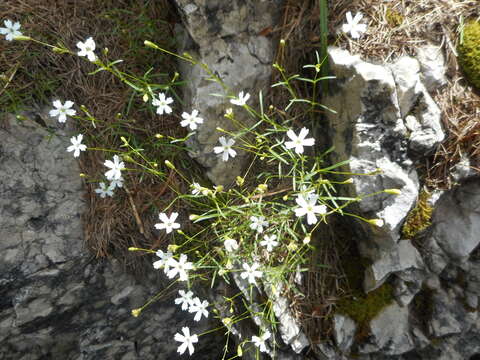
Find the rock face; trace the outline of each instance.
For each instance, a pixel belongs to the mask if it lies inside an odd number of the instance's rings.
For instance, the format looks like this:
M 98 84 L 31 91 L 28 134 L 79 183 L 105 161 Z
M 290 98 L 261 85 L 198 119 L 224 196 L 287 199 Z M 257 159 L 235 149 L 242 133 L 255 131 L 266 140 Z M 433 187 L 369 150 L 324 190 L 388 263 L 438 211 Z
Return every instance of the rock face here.
M 274 52 L 276 45 L 272 39 L 261 35 L 262 30 L 275 25 L 282 8 L 283 0 L 234 0 L 230 1 L 212 0 L 175 0 L 184 20 L 187 36 L 183 36 L 183 44 L 179 53 L 186 51 L 201 63 L 206 64 L 216 76 L 220 78 L 228 88 L 228 92 L 216 83 L 208 79 L 209 77 L 200 66 L 193 66 L 181 62 L 181 76 L 188 81 L 184 88 L 185 110 L 197 109 L 205 120 L 188 143 L 191 149 L 190 155 L 208 169 L 207 175 L 216 184 L 228 185 L 239 175 L 246 161 L 246 154 L 240 152 L 237 157 L 225 162 L 212 152 L 222 134 L 215 128 L 220 127 L 226 130 L 236 131 L 231 122 L 224 117 L 225 110 L 233 106 L 236 119 L 245 124 L 252 124 L 252 119 L 246 111 L 231 104 L 228 98 L 210 96 L 214 94 L 237 96 L 240 91 L 249 92 L 252 96 L 248 103 L 255 106 L 259 90 L 268 90 Z
M 65 129 L 46 128 L 28 118 L 19 122 L 12 116 L 3 121 L 0 130 L 0 281 L 0 359 L 141 359 L 176 358 L 177 345 L 172 338 L 184 325 L 193 326 L 190 314 L 181 313 L 170 299 L 168 303 L 156 304 L 137 319 L 131 315 L 131 309 L 138 307 L 159 291 L 159 282 L 152 270 L 151 279 L 139 281 L 129 275 L 116 263 L 103 262 L 92 259 L 84 248 L 81 215 L 85 208 L 83 187 L 76 159 L 66 151 L 71 133 Z M 197 348 L 199 359 L 212 359 L 210 351 L 220 354 L 223 344 L 201 339 Z M 192 330 L 199 333 L 208 325 L 204 323 Z M 39 118 L 35 113 L 31 118 Z
M 444 137 L 440 124 L 440 111 L 421 82 L 420 73 L 420 66 L 417 60 L 408 57 L 402 58 L 393 64 L 382 66 L 362 61 L 358 56 L 353 56 L 346 51 L 336 48 L 329 48 L 329 63 L 332 72 L 336 77 L 331 86 L 332 91 L 323 101 L 325 105 L 338 113 L 326 113 L 329 125 L 330 137 L 335 148 L 334 162 L 349 160 L 347 171 L 354 173 L 369 174 L 379 170 L 381 174 L 373 176 L 355 176 L 350 195 L 354 196 L 381 193 L 367 198 L 359 203 L 359 210 L 368 218 L 379 218 L 384 220 L 384 225 L 379 229 L 372 229 L 370 225 L 361 224 L 364 233 L 368 234 L 360 244 L 363 255 L 374 261 L 385 261 L 391 251 L 395 252 L 404 218 L 413 206 L 418 196 L 418 176 L 412 164 L 416 157 L 432 150 Z M 386 276 L 374 275 L 366 283 L 368 291 L 380 286 Z M 394 197 L 381 192 L 389 188 L 401 189 L 401 194 Z M 370 275 L 378 273 L 377 269 L 371 268 Z

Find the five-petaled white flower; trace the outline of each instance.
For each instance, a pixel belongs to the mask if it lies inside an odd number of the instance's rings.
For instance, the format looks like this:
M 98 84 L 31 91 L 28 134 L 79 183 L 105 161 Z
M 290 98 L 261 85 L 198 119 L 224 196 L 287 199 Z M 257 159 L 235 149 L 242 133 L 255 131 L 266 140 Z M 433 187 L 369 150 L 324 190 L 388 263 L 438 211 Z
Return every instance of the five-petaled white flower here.
M 172 112 L 172 108 L 168 105 L 172 103 L 173 103 L 173 99 L 169 96 L 168 99 L 164 93 L 159 93 L 158 98 L 158 99 L 154 97 L 152 100 L 152 105 L 157 107 L 157 111 L 156 109 L 157 114 L 161 115 L 164 113 L 169 114 Z
M 85 151 L 87 147 L 85 146 L 87 145 L 82 144 L 83 136 L 84 135 L 80 134 L 77 137 L 73 136 L 70 140 L 72 144 L 72 145 L 67 148 L 67 152 L 71 152 L 74 151 L 74 157 L 79 157 L 80 153 L 80 151 Z
M 163 267 L 166 274 L 169 270 L 169 261 L 172 257 L 173 259 L 173 254 L 170 252 L 163 252 L 162 250 L 158 250 L 157 249 L 156 254 L 160 259 L 161 260 L 158 260 L 153 263 L 153 267 L 156 269 L 159 269 Z
M 268 252 L 272 251 L 272 249 L 278 245 L 278 241 L 275 241 L 277 237 L 276 235 L 270 235 L 272 236 L 266 235 L 265 235 L 263 241 L 260 241 L 260 245 L 266 247 Z
M 350 32 L 350 34 L 353 39 L 357 39 L 360 37 L 361 33 L 365 32 L 367 28 L 367 24 L 359 24 L 360 20 L 364 17 L 363 16 L 360 12 L 358 12 L 353 19 L 350 11 L 346 13 L 347 23 L 343 24 L 342 27 L 342 31 L 346 33 Z
M 222 160 L 226 162 L 229 158 L 229 156 L 233 158 L 237 155 L 236 151 L 231 148 L 235 143 L 235 140 L 231 138 L 227 140 L 225 137 L 221 136 L 219 139 L 221 146 L 218 146 L 214 147 L 214 152 L 217 154 L 222 154 Z
M 287 136 L 293 141 L 286 141 L 285 144 L 286 148 L 289 149 L 295 148 L 295 152 L 298 154 L 302 154 L 304 151 L 304 146 L 310 146 L 314 145 L 316 139 L 312 138 L 305 138 L 308 134 L 309 130 L 304 127 L 300 130 L 300 132 L 298 136 L 297 136 L 292 129 L 287 131 Z
M 263 271 L 256 270 L 260 267 L 260 263 L 254 262 L 251 266 L 246 263 L 243 264 L 243 268 L 245 271 L 240 274 L 241 278 L 244 279 L 248 278 L 248 282 L 251 284 L 255 284 L 255 278 L 257 277 L 261 277 L 263 273 L 261 272 Z
M 193 270 L 193 264 L 187 261 L 187 255 L 181 254 L 178 261 L 172 257 L 168 260 L 168 264 L 170 268 L 168 272 L 166 272 L 167 277 L 171 279 L 175 277 L 178 274 L 180 281 L 188 281 L 188 270 Z
M 5 35 L 7 35 L 5 37 L 7 41 L 11 41 L 13 40 L 15 36 L 22 36 L 22 34 L 19 30 L 21 26 L 19 22 L 12 23 L 12 21 L 8 19 L 4 21 L 5 28 L 0 28 L 0 34 Z
M 229 238 L 224 241 L 224 244 L 225 248 L 228 252 L 232 252 L 238 249 L 239 247 L 239 246 L 238 242 L 234 239 Z
M 306 198 L 300 193 L 297 197 L 296 202 L 300 207 L 295 209 L 295 213 L 298 218 L 302 216 L 307 215 L 307 222 L 309 225 L 316 224 L 317 220 L 315 213 L 323 215 L 327 212 L 327 207 L 324 205 L 315 205 L 319 197 L 315 194 L 308 194 Z
M 198 110 L 193 110 L 191 114 L 189 114 L 186 112 L 182 112 L 182 118 L 185 119 L 179 123 L 183 127 L 190 127 L 191 131 L 197 129 L 197 124 L 201 124 L 203 123 L 203 119 L 202 118 L 197 116 L 199 114 Z
M 258 233 L 262 233 L 264 229 L 264 227 L 268 227 L 268 225 L 269 225 L 267 221 L 265 221 L 265 217 L 261 216 L 257 217 L 253 216 L 250 217 L 251 222 L 250 227 L 252 230 L 256 230 Z
M 252 336 L 252 341 L 256 347 L 258 347 L 261 352 L 267 352 L 267 350 L 265 342 L 269 339 L 271 335 L 269 331 L 268 330 L 264 332 L 262 336 L 258 337 L 256 336 Z
M 242 106 L 246 104 L 246 103 L 250 97 L 250 95 L 249 93 L 245 93 L 245 95 L 243 91 L 241 91 L 238 96 L 238 98 L 232 99 L 229 101 L 233 104 L 238 106 Z
M 96 60 L 97 58 L 95 54 L 94 53 L 96 46 L 96 45 L 92 37 L 88 37 L 85 42 L 79 42 L 75 45 L 81 50 L 76 54 L 79 56 L 85 56 L 89 59 L 88 60 L 92 62 Z
M 114 188 L 122 188 L 123 186 L 124 179 L 121 176 L 119 179 L 115 179 L 110 182 L 110 186 L 112 186 Z
M 194 182 L 191 184 L 192 192 L 191 190 L 192 195 L 197 195 L 202 192 L 202 188 L 201 185 L 196 182 Z
M 183 343 L 178 347 L 177 352 L 181 355 L 186 351 L 187 347 L 191 356 L 194 352 L 194 348 L 193 343 L 197 343 L 198 341 L 198 336 L 194 334 L 190 336 L 190 329 L 187 327 L 182 327 L 182 329 L 183 335 L 177 332 L 174 336 L 174 340 Z
M 125 162 L 120 161 L 120 159 L 118 155 L 114 155 L 113 157 L 113 161 L 109 160 L 105 160 L 104 165 L 109 168 L 111 168 L 105 174 L 106 178 L 109 180 L 117 180 L 121 178 L 122 177 L 121 172 L 121 170 L 125 168 L 124 163 Z
M 197 297 L 193 299 L 191 304 L 190 305 L 189 312 L 192 313 L 196 313 L 194 317 L 194 321 L 200 321 L 202 315 L 206 318 L 208 318 L 209 312 L 206 310 L 209 305 L 208 301 L 204 300 L 203 302 Z
M 74 105 L 74 102 L 67 100 L 63 106 L 60 100 L 56 100 L 52 102 L 55 109 L 50 110 L 49 114 L 51 118 L 52 117 L 57 117 L 58 115 L 58 121 L 63 123 L 67 120 L 67 116 L 72 116 L 76 115 L 76 111 L 70 108 Z
M 177 212 L 173 212 L 169 217 L 164 213 L 159 213 L 159 218 L 162 222 L 163 223 L 158 223 L 154 225 L 156 229 L 165 229 L 166 233 L 170 233 L 173 229 L 178 229 L 180 228 L 180 224 L 175 222 L 176 218 L 178 217 L 178 213 Z
M 99 185 L 100 187 L 96 189 L 95 190 L 96 193 L 100 195 L 101 198 L 105 198 L 107 196 L 113 196 L 113 188 L 110 186 L 106 187 L 108 186 L 103 182 L 100 182 Z
M 181 309 L 184 310 L 188 310 L 191 305 L 193 301 L 193 292 L 191 291 L 186 292 L 183 290 L 179 290 L 179 293 L 180 297 L 175 299 L 174 301 L 176 305 L 180 305 L 181 303 Z

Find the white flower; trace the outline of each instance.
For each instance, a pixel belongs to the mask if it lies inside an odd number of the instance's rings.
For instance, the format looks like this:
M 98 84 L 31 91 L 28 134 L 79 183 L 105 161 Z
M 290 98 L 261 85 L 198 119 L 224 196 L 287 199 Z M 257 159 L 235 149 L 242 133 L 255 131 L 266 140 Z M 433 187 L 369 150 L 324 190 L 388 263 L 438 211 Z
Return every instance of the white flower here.
M 260 264 L 255 262 L 251 266 L 246 263 L 243 264 L 243 268 L 245 271 L 240 274 L 241 278 L 244 279 L 248 278 L 248 282 L 251 284 L 255 284 L 255 278 L 257 277 L 261 277 L 263 273 L 262 272 L 262 271 L 257 270 L 260 266 Z
M 384 220 L 382 219 L 369 219 L 371 220 L 367 220 L 367 222 L 371 223 L 371 224 L 376 226 L 379 227 L 383 227 L 384 225 Z
M 229 252 L 232 252 L 238 249 L 239 247 L 239 245 L 237 241 L 229 238 L 230 239 L 226 239 L 224 242 L 225 249 Z
M 163 267 L 166 274 L 169 270 L 169 261 L 172 257 L 173 259 L 173 254 L 170 252 L 164 252 L 161 250 L 157 250 L 156 253 L 157 256 L 161 258 L 153 263 L 153 267 L 156 269 L 159 269 Z
M 214 147 L 214 152 L 217 154 L 222 154 L 222 160 L 224 161 L 228 161 L 230 155 L 233 159 L 236 155 L 236 151 L 231 148 L 235 143 L 235 140 L 231 138 L 227 140 L 225 137 L 221 136 L 219 139 L 221 146 L 218 146 Z
M 21 26 L 19 22 L 12 23 L 12 21 L 8 19 L 4 21 L 5 28 L 0 28 L 0 34 L 5 35 L 7 36 L 5 37 L 7 41 L 11 41 L 17 36 L 22 36 L 22 34 L 19 30 Z
M 182 329 L 183 335 L 177 332 L 174 336 L 174 340 L 183 343 L 178 347 L 177 351 L 181 356 L 185 351 L 188 348 L 190 356 L 194 353 L 194 348 L 193 343 L 197 343 L 198 341 L 198 336 L 194 334 L 190 336 L 190 329 L 187 327 L 182 327 Z
M 165 229 L 166 233 L 170 233 L 173 229 L 177 229 L 181 228 L 179 223 L 175 223 L 176 218 L 178 217 L 178 212 L 174 212 L 170 215 L 170 219 L 165 213 L 159 213 L 159 218 L 162 222 L 163 223 L 158 223 L 154 225 L 156 229 Z
M 244 106 L 250 97 L 250 95 L 249 93 L 245 93 L 245 95 L 243 91 L 241 91 L 236 99 L 231 99 L 230 102 L 235 105 L 240 106 Z
M 250 227 L 252 230 L 256 230 L 258 233 L 262 233 L 264 229 L 264 227 L 268 227 L 268 225 L 269 225 L 267 221 L 265 221 L 265 217 L 261 216 L 257 217 L 253 216 L 250 217 L 251 222 Z
M 72 145 L 67 148 L 67 152 L 71 152 L 74 151 L 74 157 L 79 157 L 80 153 L 80 151 L 85 151 L 87 147 L 85 146 L 87 145 L 82 144 L 83 136 L 84 135 L 80 134 L 77 137 L 73 136 L 70 140 L 72 144 Z
M 192 189 L 191 193 L 193 194 L 191 195 L 197 195 L 202 192 L 202 187 L 197 182 L 193 182 L 191 185 Z
M 304 127 L 300 130 L 300 134 L 298 136 L 292 131 L 294 130 L 288 130 L 287 132 L 287 136 L 293 141 L 289 141 L 285 142 L 286 149 L 290 149 L 295 148 L 295 152 L 298 154 L 302 154 L 304 151 L 304 146 L 310 146 L 314 145 L 315 141 L 315 139 L 314 138 L 310 138 L 306 139 L 307 133 L 308 135 L 309 130 Z
M 182 117 L 184 120 L 180 122 L 181 127 L 185 127 L 189 126 L 191 130 L 193 130 L 197 129 L 197 124 L 201 124 L 203 123 L 203 119 L 197 116 L 200 113 L 196 110 L 193 110 L 191 114 L 189 114 L 186 112 L 182 112 Z
M 272 249 L 278 245 L 278 243 L 279 242 L 275 241 L 277 237 L 276 235 L 270 235 L 272 236 L 266 235 L 265 235 L 263 241 L 260 241 L 260 245 L 263 246 L 265 246 L 269 252 L 273 250 Z
M 75 45 L 81 50 L 76 54 L 79 56 L 85 56 L 89 59 L 88 60 L 92 62 L 96 60 L 97 57 L 94 53 L 96 46 L 96 45 L 92 37 L 90 37 L 84 42 L 79 42 Z
M 365 32 L 367 28 L 367 24 L 359 24 L 360 20 L 364 17 L 363 16 L 360 12 L 357 13 L 353 19 L 352 20 L 352 15 L 350 11 L 346 13 L 347 23 L 342 25 L 342 31 L 346 33 L 350 32 L 351 37 L 355 39 L 357 39 L 360 37 L 360 33 Z
M 188 270 L 193 269 L 193 264 L 187 261 L 187 257 L 185 254 L 181 254 L 178 261 L 173 258 L 173 257 L 168 260 L 168 265 L 171 267 L 168 272 L 165 271 L 168 278 L 172 279 L 178 274 L 180 281 L 188 281 Z
M 67 116 L 72 116 L 76 115 L 76 111 L 70 108 L 74 105 L 74 102 L 67 100 L 63 106 L 60 100 L 56 100 L 53 102 L 53 106 L 57 109 L 52 109 L 49 113 L 50 117 L 57 117 L 58 115 L 58 121 L 63 123 L 67 120 Z
M 95 192 L 99 194 L 101 198 L 105 198 L 107 196 L 113 196 L 113 188 L 110 186 L 107 187 L 105 183 L 104 182 L 100 182 L 99 185 L 100 187 L 96 189 L 95 188 Z
M 192 313 L 196 312 L 195 316 L 194 317 L 194 321 L 198 321 L 201 319 L 202 315 L 207 318 L 208 318 L 209 312 L 206 310 L 209 305 L 208 301 L 204 300 L 202 303 L 198 297 L 197 297 L 193 299 L 191 304 L 190 305 L 189 312 Z
M 113 161 L 109 160 L 105 160 L 104 165 L 109 168 L 111 168 L 105 174 L 105 175 L 108 180 L 117 180 L 121 178 L 121 170 L 125 168 L 124 164 L 125 163 L 120 161 L 120 159 L 118 155 L 114 155 L 113 157 Z
M 115 179 L 110 182 L 110 186 L 114 188 L 122 188 L 123 186 L 124 179 L 121 176 L 119 179 Z
M 252 341 L 256 347 L 259 347 L 259 350 L 262 352 L 267 352 L 267 350 L 265 342 L 269 339 L 271 335 L 269 331 L 268 330 L 264 332 L 262 336 L 258 337 L 256 336 L 252 336 Z
M 174 301 L 176 305 L 180 305 L 181 303 L 181 309 L 184 310 L 188 310 L 188 309 L 191 305 L 193 301 L 192 296 L 193 298 L 193 292 L 191 291 L 186 292 L 183 290 L 179 290 L 179 293 L 180 297 L 175 299 Z
M 295 213 L 298 218 L 302 216 L 307 215 L 307 223 L 310 225 L 315 224 L 317 221 L 315 214 L 324 214 L 328 211 L 325 205 L 316 205 L 317 199 L 318 201 L 318 196 L 314 194 L 309 194 L 306 199 L 303 195 L 299 194 L 297 197 L 296 202 L 300 207 L 295 209 Z
M 172 108 L 168 105 L 172 103 L 173 103 L 173 99 L 170 97 L 166 98 L 166 97 L 164 93 L 159 93 L 158 98 L 158 99 L 154 97 L 152 100 L 152 105 L 157 107 L 157 111 L 156 109 L 157 114 L 161 115 L 164 113 L 169 114 L 172 112 Z

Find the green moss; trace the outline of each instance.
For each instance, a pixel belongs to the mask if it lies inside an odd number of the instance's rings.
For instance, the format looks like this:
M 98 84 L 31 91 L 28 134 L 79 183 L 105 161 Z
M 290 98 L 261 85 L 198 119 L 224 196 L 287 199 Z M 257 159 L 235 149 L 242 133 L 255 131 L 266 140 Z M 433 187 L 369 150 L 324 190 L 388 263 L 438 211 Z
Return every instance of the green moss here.
M 399 12 L 389 8 L 387 8 L 386 13 L 386 19 L 388 23 L 391 27 L 396 27 L 400 26 L 403 22 L 404 20 L 404 16 L 400 13 Z
M 369 325 L 371 320 L 384 308 L 393 302 L 393 288 L 390 284 L 386 283 L 367 294 L 356 292 L 352 297 L 341 299 L 337 304 L 337 313 L 346 315 L 356 322 L 357 326 L 357 332 L 356 336 L 359 341 L 367 337 L 370 331 Z
M 431 196 L 425 189 L 419 195 L 416 206 L 412 209 L 408 215 L 404 225 L 403 224 L 402 233 L 403 237 L 407 239 L 413 239 L 417 234 L 425 229 L 431 225 L 431 218 L 433 209 L 428 203 Z
M 480 21 L 470 21 L 463 27 L 462 36 L 458 49 L 458 57 L 459 63 L 468 81 L 479 90 L 480 88 Z

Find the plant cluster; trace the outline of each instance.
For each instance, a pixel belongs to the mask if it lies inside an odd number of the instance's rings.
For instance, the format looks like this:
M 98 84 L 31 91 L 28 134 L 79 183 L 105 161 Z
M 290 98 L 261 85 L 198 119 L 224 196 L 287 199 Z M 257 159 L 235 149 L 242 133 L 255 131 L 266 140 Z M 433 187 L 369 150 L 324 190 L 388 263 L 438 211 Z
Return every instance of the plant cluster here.
M 296 94 L 294 83 L 301 82 L 316 89 L 322 81 L 330 77 L 320 77 L 321 60 L 317 53 L 317 63 L 304 66 L 307 71 L 311 71 L 311 76 L 288 75 L 279 63 L 274 65 L 283 79 L 272 86 L 282 86 L 291 94 L 291 100 L 286 109 L 280 111 L 272 105 L 265 107 L 262 93 L 258 95 L 258 110 L 249 104 L 252 100 L 249 93 L 242 91 L 237 95 L 232 94 L 217 76 L 204 64 L 200 63 L 188 54 L 173 54 L 149 41 L 144 41 L 147 47 L 172 55 L 195 66 L 202 66 L 211 81 L 217 81 L 226 90 L 227 94 L 213 94 L 228 99 L 225 116 L 233 125 L 236 131 L 227 131 L 218 127 L 218 144 L 212 149 L 219 161 L 227 162 L 242 152 L 250 154 L 251 164 L 232 186 L 212 186 L 204 180 L 183 172 L 175 165 L 175 158 L 153 159 L 127 133 L 120 137 L 121 149 L 105 149 L 90 146 L 87 134 L 78 134 L 70 139 L 71 145 L 65 150 L 77 157 L 88 151 L 99 151 L 104 153 L 104 179 L 89 179 L 100 186 L 94 191 L 102 198 L 111 197 L 127 183 L 130 172 L 142 171 L 158 177 L 159 181 L 165 181 L 167 172 L 173 171 L 191 186 L 189 192 L 180 192 L 175 186 L 170 189 L 178 195 L 164 208 L 157 209 L 159 222 L 153 228 L 171 237 L 168 246 L 158 249 L 129 248 L 154 255 L 152 265 L 154 269 L 163 271 L 168 278 L 184 287 L 175 302 L 181 310 L 194 314 L 193 321 L 199 321 L 213 312 L 220 318 L 225 326 L 227 339 L 240 321 L 253 318 L 259 328 L 258 336 L 243 340 L 238 348 L 238 356 L 246 348 L 253 346 L 256 351 L 275 354 L 276 345 L 272 335 L 277 327 L 271 299 L 259 301 L 253 296 L 253 292 L 268 293 L 285 296 L 296 288 L 293 279 L 303 273 L 312 248 L 311 240 L 317 227 L 332 214 L 349 215 L 377 226 L 383 226 L 382 219 L 368 219 L 347 212 L 348 205 L 376 194 L 366 194 L 356 197 L 338 196 L 337 187 L 350 184 L 352 179 L 337 180 L 342 176 L 351 174 L 337 171 L 345 162 L 328 166 L 324 165 L 324 157 L 331 149 L 319 154 L 310 128 L 297 126 L 296 119 L 278 115 L 287 113 L 292 106 L 302 106 L 306 114 L 314 114 L 321 105 L 314 99 L 303 99 Z M 122 60 L 108 60 L 108 50 L 99 51 L 94 39 L 90 37 L 76 44 L 76 52 L 63 45 L 52 45 L 22 34 L 19 30 L 21 24 L 5 21 L 6 28 L 0 30 L 8 40 L 31 41 L 50 48 L 55 53 L 83 57 L 98 68 L 90 74 L 107 71 L 131 88 L 159 115 L 174 114 L 189 132 L 183 139 L 154 134 L 160 146 L 174 146 L 184 152 L 189 150 L 187 141 L 206 121 L 196 108 L 180 113 L 174 100 L 176 73 L 170 83 L 157 85 L 120 70 L 117 66 Z M 223 297 L 223 303 L 231 304 L 229 317 L 215 309 L 217 305 L 193 295 L 192 286 L 198 282 L 215 286 L 220 282 L 237 285 L 241 290 L 232 297 Z M 96 126 L 97 121 L 84 105 L 76 109 L 73 101 L 55 99 L 49 115 L 62 123 L 73 120 Z M 173 337 L 179 343 L 178 352 L 193 354 L 195 344 L 203 334 L 192 334 L 189 327 L 185 327 Z M 360 24 L 361 14 L 353 17 L 349 12 L 344 30 L 357 39 L 367 26 Z M 138 316 L 156 297 L 140 308 L 132 310 L 132 315 Z M 235 298 L 242 298 L 245 311 L 235 307 Z M 245 122 L 245 116 L 236 116 L 243 111 L 249 120 Z M 389 189 L 387 193 L 398 194 L 397 190 Z M 336 180 L 329 179 L 334 173 Z

